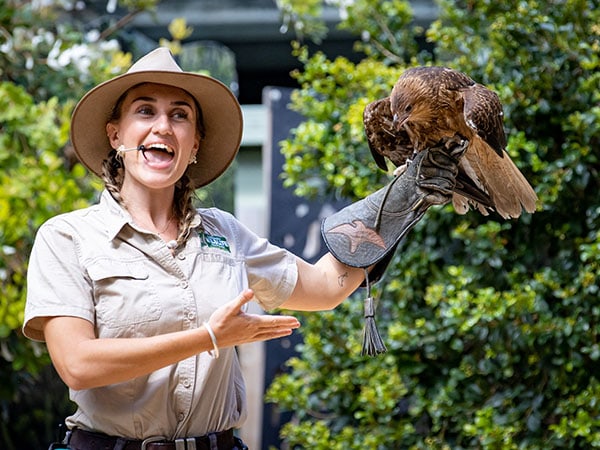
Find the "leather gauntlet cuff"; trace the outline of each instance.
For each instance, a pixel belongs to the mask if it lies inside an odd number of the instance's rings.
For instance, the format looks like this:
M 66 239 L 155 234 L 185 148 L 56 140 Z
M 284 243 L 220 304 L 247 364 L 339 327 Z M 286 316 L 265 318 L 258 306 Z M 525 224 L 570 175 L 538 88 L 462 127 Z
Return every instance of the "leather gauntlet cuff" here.
M 348 206 L 323 220 L 321 229 L 326 245 L 334 257 L 348 266 L 366 268 L 383 261 L 388 263 L 396 247 L 401 239 L 422 217 L 429 205 L 425 200 L 425 195 L 418 191 L 414 178 L 406 174 L 395 178 L 390 184 L 365 198 Z M 373 273 L 371 279 L 375 278 Z
M 372 355 L 385 352 L 386 348 L 377 330 L 374 320 L 375 304 L 370 292 L 370 284 L 379 281 L 390 262 L 400 241 L 415 225 L 423 216 L 430 206 L 436 204 L 444 204 L 450 201 L 455 185 L 458 159 L 466 148 L 467 142 L 463 141 L 448 149 L 448 142 L 417 153 L 413 161 L 409 163 L 404 173 L 394 178 L 388 185 L 363 199 L 352 204 L 324 219 L 321 225 L 321 231 L 328 250 L 339 261 L 349 266 L 365 269 L 365 280 L 362 285 L 367 287 L 367 297 L 365 301 L 365 328 L 363 336 L 363 354 Z M 371 271 L 367 273 L 367 268 L 372 267 Z
M 336 259 L 351 267 L 366 268 L 378 264 L 371 273 L 371 281 L 376 281 L 380 278 L 400 241 L 423 216 L 427 209 L 434 204 L 444 204 L 450 201 L 454 186 L 457 160 L 447 152 L 445 146 L 441 145 L 427 150 L 420 151 L 410 163 L 404 173 L 396 177 L 385 187 L 324 219 L 321 228 L 323 237 L 328 249 Z

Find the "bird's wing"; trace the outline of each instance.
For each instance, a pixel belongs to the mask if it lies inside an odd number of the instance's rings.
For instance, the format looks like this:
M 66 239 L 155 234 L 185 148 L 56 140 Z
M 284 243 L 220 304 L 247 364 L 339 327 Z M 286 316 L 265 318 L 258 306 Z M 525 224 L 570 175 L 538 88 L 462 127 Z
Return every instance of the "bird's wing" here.
M 474 130 L 476 134 L 471 140 L 471 146 L 465 156 L 465 160 L 473 170 L 477 180 L 489 195 L 493 203 L 494 209 L 504 218 L 516 218 L 520 216 L 523 209 L 530 213 L 536 211 L 537 195 L 531 186 L 505 151 L 507 141 L 503 126 L 503 115 L 502 106 L 497 94 L 480 84 L 475 84 L 470 87 L 462 90 L 462 94 L 464 102 L 464 119 L 468 126 Z
M 387 97 L 367 104 L 363 113 L 363 122 L 368 143 L 370 149 L 373 157 L 379 167 L 384 170 L 387 170 L 386 157 L 397 166 L 403 165 L 406 161 L 412 155 L 414 150 L 408 135 L 404 130 L 400 131 L 395 130 L 392 123 L 393 121 L 390 105 L 390 98 Z
M 500 157 L 504 157 L 504 150 L 506 146 L 506 137 L 503 126 L 503 113 L 502 106 L 497 94 L 480 84 L 475 84 L 462 90 L 464 105 L 464 118 L 467 125 L 473 129 L 477 135 L 483 139 Z

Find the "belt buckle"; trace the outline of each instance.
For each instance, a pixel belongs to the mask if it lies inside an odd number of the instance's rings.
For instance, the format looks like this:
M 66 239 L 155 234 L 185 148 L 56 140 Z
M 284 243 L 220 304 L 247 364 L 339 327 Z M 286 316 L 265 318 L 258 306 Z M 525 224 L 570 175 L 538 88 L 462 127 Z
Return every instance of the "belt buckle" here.
M 196 440 L 193 436 L 189 438 L 183 438 L 175 439 L 175 450 L 195 450 L 197 449 L 196 444 Z
M 139 450 L 147 450 L 147 448 L 148 444 L 149 444 L 161 441 L 166 440 L 166 437 L 162 436 L 152 436 L 143 440 L 141 444 L 141 449 Z

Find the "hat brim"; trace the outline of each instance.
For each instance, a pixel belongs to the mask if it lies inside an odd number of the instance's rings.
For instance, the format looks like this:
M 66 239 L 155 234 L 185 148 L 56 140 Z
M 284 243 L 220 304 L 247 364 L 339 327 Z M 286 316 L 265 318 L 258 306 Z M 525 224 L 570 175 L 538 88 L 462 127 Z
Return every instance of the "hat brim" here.
M 215 179 L 227 169 L 237 154 L 241 142 L 243 123 L 241 108 L 233 93 L 221 82 L 208 76 L 186 72 L 179 72 L 155 70 L 126 73 L 100 84 L 88 92 L 79 102 L 73 112 L 70 131 L 72 145 L 81 163 L 98 176 L 102 176 L 102 163 L 112 149 L 106 133 L 106 124 L 119 97 L 130 88 L 141 83 L 155 83 L 177 87 L 186 91 L 196 99 L 201 106 L 206 134 L 200 145 L 196 158 L 198 162 L 188 167 L 187 173 L 196 188 L 206 185 Z

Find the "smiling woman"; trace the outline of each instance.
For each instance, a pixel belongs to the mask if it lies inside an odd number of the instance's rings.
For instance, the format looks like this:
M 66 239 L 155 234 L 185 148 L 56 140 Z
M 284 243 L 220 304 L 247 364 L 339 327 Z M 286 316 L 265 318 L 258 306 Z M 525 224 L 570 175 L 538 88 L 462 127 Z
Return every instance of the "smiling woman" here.
M 166 48 L 150 52 L 131 67 L 127 73 L 99 85 L 85 95 L 74 110 L 71 127 L 72 143 L 81 163 L 103 179 L 106 188 L 98 205 L 52 218 L 39 228 L 29 263 L 24 332 L 30 338 L 46 342 L 53 363 L 77 405 L 77 412 L 66 420 L 69 433 L 65 443 L 73 450 L 97 448 L 162 450 L 189 449 L 241 449 L 246 447 L 234 434 L 247 415 L 244 385 L 236 345 L 287 336 L 300 326 L 296 318 L 286 315 L 258 315 L 245 313 L 245 305 L 253 299 L 266 311 L 277 307 L 309 311 L 335 308 L 362 283 L 365 270 L 347 266 L 328 254 L 312 265 L 256 235 L 231 215 L 216 208 L 194 208 L 193 195 L 196 188 L 208 184 L 224 172 L 235 157 L 241 140 L 242 120 L 240 105 L 226 86 L 211 77 L 182 71 Z M 421 195 L 413 179 L 407 179 L 407 191 Z M 452 171 L 436 171 L 435 177 L 452 177 Z

